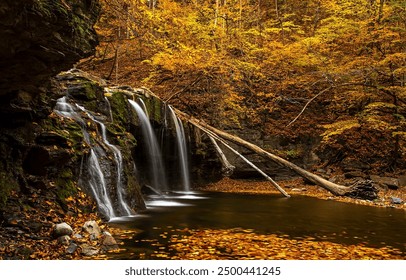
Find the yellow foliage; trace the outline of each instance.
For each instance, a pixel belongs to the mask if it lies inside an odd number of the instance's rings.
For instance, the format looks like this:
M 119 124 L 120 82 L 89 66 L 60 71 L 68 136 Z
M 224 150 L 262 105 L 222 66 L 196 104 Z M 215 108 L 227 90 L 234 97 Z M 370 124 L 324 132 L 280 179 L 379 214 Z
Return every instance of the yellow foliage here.
M 321 126 L 327 130 L 320 136 L 323 136 L 323 141 L 327 142 L 332 136 L 339 135 L 343 133 L 345 131 L 353 128 L 357 128 L 361 126 L 358 120 L 353 119 L 349 120 L 339 121 L 331 124 L 323 125 Z
M 373 129 L 379 131 L 393 131 L 398 129 L 398 126 L 391 125 L 391 124 L 383 120 L 378 116 L 370 115 L 372 116 L 368 116 L 365 120 L 368 126 Z
M 405 80 L 406 70 L 404 8 L 396 1 L 386 1 L 380 10 L 379 1 L 360 0 L 260 1 L 237 0 L 217 1 L 206 0 L 190 1 L 160 0 L 153 8 L 144 1 L 134 0 L 103 0 L 104 12 L 97 27 L 102 43 L 98 50 L 98 62 L 105 62 L 102 74 L 117 73 L 119 82 L 137 86 L 146 85 L 164 98 L 176 93 L 170 101 L 184 110 L 189 108 L 192 113 L 210 117 L 222 123 L 221 116 L 233 126 L 238 126 L 243 119 L 253 125 L 276 126 L 283 122 L 278 117 L 280 111 L 285 119 L 296 117 L 307 100 L 329 87 L 335 88 L 317 98 L 309 107 L 320 101 L 326 101 L 326 122 L 333 122 L 339 114 L 351 112 L 354 120 L 340 121 L 325 127 L 324 140 L 358 126 L 362 123 L 383 130 L 388 120 L 377 118 L 380 109 L 390 109 L 392 99 L 386 92 L 390 91 L 400 100 L 406 100 Z M 118 48 L 118 72 L 114 71 L 113 60 Z M 339 87 L 341 83 L 355 86 Z M 310 107 L 302 116 L 309 115 Z M 267 116 L 268 112 L 273 112 L 272 117 Z

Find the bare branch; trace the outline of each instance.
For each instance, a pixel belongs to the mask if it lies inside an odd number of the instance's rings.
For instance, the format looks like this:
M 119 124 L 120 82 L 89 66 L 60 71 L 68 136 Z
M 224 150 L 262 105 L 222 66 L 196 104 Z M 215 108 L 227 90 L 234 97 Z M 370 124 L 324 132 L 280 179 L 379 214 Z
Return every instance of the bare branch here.
M 302 109 L 300 113 L 286 126 L 288 127 L 296 121 L 303 113 L 311 102 L 317 98 L 319 96 L 325 92 L 333 88 L 333 86 L 331 86 L 323 90 L 310 99 L 305 105 Z
M 294 123 L 304 112 L 311 102 L 315 100 L 317 97 L 326 92 L 334 88 L 340 87 L 351 86 L 360 86 L 372 88 L 376 89 L 392 97 L 397 98 L 397 100 L 405 104 L 406 104 L 406 101 L 397 97 L 395 93 L 390 90 L 374 85 L 367 84 L 363 83 L 345 83 L 337 85 L 333 85 L 323 90 L 314 96 L 309 100 L 308 101 L 302 109 L 300 113 L 285 127 L 288 127 Z

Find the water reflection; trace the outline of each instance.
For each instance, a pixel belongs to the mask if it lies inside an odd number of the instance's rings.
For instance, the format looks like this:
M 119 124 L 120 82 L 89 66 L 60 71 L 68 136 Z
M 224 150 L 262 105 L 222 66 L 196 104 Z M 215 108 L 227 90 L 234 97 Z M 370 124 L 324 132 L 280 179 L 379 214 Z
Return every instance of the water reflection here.
M 271 195 L 249 195 L 207 193 L 199 195 L 209 199 L 184 200 L 173 197 L 171 201 L 182 207 L 171 207 L 155 205 L 146 212 L 147 216 L 139 217 L 122 222 L 112 224 L 119 227 L 141 229 L 142 233 L 125 242 L 128 252 L 143 250 L 151 250 L 151 244 L 144 240 L 153 240 L 160 242 L 164 247 L 171 234 L 178 234 L 183 228 L 196 229 L 202 228 L 221 229 L 237 228 L 252 229 L 258 233 L 287 235 L 292 238 L 312 237 L 318 240 L 326 240 L 338 243 L 351 244 L 364 243 L 371 247 L 381 247 L 385 245 L 395 247 L 406 253 L 406 234 L 405 211 L 396 209 L 371 207 L 316 199 L 307 197 L 293 197 L 289 199 Z M 122 258 L 131 258 L 131 255 L 123 255 Z M 165 232 L 165 238 L 161 237 Z

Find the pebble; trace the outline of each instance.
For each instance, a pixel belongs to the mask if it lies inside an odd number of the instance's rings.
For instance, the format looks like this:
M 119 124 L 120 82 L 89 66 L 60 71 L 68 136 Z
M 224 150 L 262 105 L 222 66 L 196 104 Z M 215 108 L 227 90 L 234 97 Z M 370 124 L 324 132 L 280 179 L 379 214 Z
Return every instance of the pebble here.
M 64 245 L 68 245 L 70 242 L 70 237 L 68 235 L 65 235 L 58 237 L 57 241 L 59 241 L 57 242 Z
M 391 197 L 391 203 L 396 204 L 402 204 L 403 202 L 401 198 L 395 197 Z
M 97 255 L 99 252 L 100 251 L 96 248 L 87 244 L 84 244 L 80 246 L 82 250 L 82 254 L 86 256 L 90 256 Z
M 66 253 L 71 254 L 73 254 L 76 250 L 78 247 L 78 245 L 74 243 L 71 243 L 66 250 Z
M 59 237 L 65 235 L 72 235 L 73 231 L 72 229 L 67 223 L 63 222 L 63 223 L 56 224 L 54 227 L 53 233 L 55 237 Z

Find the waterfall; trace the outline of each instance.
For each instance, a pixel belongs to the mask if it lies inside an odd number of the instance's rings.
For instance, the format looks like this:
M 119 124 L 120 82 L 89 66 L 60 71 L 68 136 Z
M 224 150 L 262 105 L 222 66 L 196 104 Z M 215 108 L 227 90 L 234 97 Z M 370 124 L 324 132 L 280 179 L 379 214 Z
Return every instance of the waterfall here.
M 103 172 L 102 172 L 98 158 L 96 154 L 95 149 L 91 148 L 91 154 L 89 160 L 89 167 L 88 165 L 89 170 L 90 178 L 89 182 L 88 182 L 94 197 L 101 212 L 109 218 L 112 218 L 116 216 L 114 212 L 112 203 L 109 197 Z
M 115 121 L 113 119 L 113 115 L 110 102 L 108 98 L 105 96 L 104 99 L 106 102 L 108 108 L 110 120 L 111 122 Z
M 88 180 L 83 180 L 82 175 L 80 179 L 86 182 L 92 193 L 101 213 L 110 219 L 116 217 L 116 215 L 107 186 L 106 179 L 101 167 L 101 159 L 107 157 L 103 149 L 99 146 L 92 144 L 89 133 L 86 129 L 86 123 L 79 113 L 81 110 L 89 118 L 99 126 L 101 130 L 101 137 L 104 143 L 113 154 L 115 159 L 117 175 L 116 188 L 118 204 L 122 213 L 125 215 L 131 215 L 131 209 L 125 201 L 124 198 L 124 189 L 122 177 L 123 162 L 120 150 L 109 142 L 107 138 L 105 125 L 100 121 L 96 120 L 85 108 L 77 104 L 70 104 L 65 97 L 58 99 L 54 112 L 61 116 L 70 118 L 74 120 L 81 126 L 84 137 L 84 141 L 89 145 L 91 149 L 87 164 L 87 172 L 89 176 Z M 83 173 L 81 169 L 80 174 Z
M 138 101 L 147 118 L 149 119 L 149 114 L 145 103 L 142 98 L 139 98 Z
M 55 107 L 54 112 L 63 117 L 71 118 L 72 119 L 76 121 L 81 127 L 85 142 L 90 146 L 91 145 L 90 140 L 90 136 L 86 129 L 86 123 L 77 111 L 78 107 L 77 109 L 76 103 L 75 105 L 70 104 L 67 100 L 67 97 L 63 97 L 58 99 Z
M 139 119 L 142 132 L 149 154 L 150 162 L 152 173 L 152 187 L 156 190 L 163 192 L 167 192 L 167 187 L 166 178 L 164 170 L 161 152 L 154 132 L 150 123 L 150 121 L 145 112 L 139 104 L 129 99 L 128 101 L 137 114 Z
M 190 192 L 190 182 L 189 171 L 188 158 L 186 140 L 184 129 L 183 125 L 181 121 L 177 116 L 171 106 L 168 106 L 169 108 L 172 119 L 175 126 L 176 134 L 178 149 L 179 157 L 179 161 L 181 173 L 183 187 L 183 191 L 188 192 Z
M 77 107 L 87 114 L 90 119 L 100 126 L 101 130 L 101 135 L 103 142 L 111 151 L 113 153 L 116 166 L 117 179 L 116 180 L 116 187 L 118 203 L 122 210 L 125 215 L 131 215 L 131 208 L 128 206 L 123 197 L 124 193 L 124 186 L 122 181 L 123 163 L 121 151 L 115 146 L 110 143 L 107 138 L 106 128 L 105 124 L 98 120 L 92 115 L 83 107 L 76 104 Z

